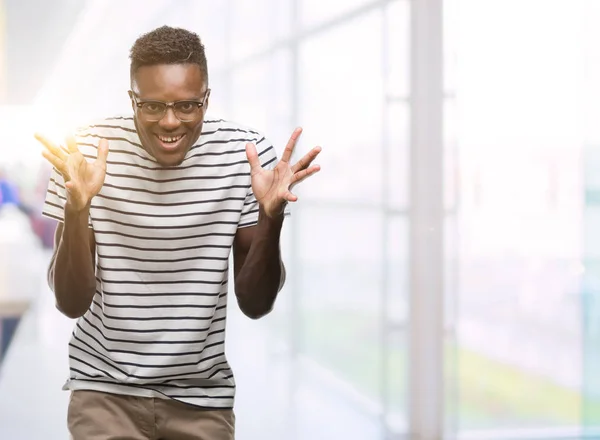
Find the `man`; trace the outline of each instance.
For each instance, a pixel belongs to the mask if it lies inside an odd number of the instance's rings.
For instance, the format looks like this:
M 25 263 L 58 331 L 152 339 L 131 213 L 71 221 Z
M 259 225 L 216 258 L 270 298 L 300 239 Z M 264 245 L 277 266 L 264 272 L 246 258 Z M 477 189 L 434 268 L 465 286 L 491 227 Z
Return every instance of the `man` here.
M 58 309 L 68 317 L 78 318 L 69 347 L 70 376 L 64 388 L 71 390 L 67 424 L 74 439 L 182 439 L 222 440 L 234 438 L 234 377 L 223 352 L 228 284 L 228 256 L 233 248 L 235 291 L 239 307 L 249 318 L 258 319 L 270 311 L 285 278 L 278 245 L 286 204 L 297 200 L 291 188 L 320 169 L 312 163 L 321 150 L 317 146 L 294 165 L 288 163 L 301 130 L 296 128 L 278 163 L 273 146 L 259 133 L 226 120 L 204 120 L 210 97 L 205 50 L 197 35 L 182 29 L 162 27 L 140 37 L 131 48 L 131 102 L 134 116 L 111 118 L 82 129 L 62 147 L 37 134 L 45 148 L 43 155 L 54 167 L 43 212 L 60 222 L 56 232 L 55 247 L 48 274 Z

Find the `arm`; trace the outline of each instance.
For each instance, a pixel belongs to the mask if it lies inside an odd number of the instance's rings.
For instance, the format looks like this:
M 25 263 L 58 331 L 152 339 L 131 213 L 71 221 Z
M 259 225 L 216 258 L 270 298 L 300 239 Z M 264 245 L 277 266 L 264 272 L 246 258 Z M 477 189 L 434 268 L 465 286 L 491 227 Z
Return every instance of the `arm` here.
M 246 153 L 250 167 L 252 194 L 258 205 L 258 221 L 256 226 L 238 229 L 234 242 L 234 270 L 236 294 L 240 308 L 248 316 L 255 319 L 262 317 L 271 311 L 277 295 L 285 280 L 285 272 L 280 253 L 280 235 L 287 203 L 297 201 L 297 196 L 290 192 L 293 187 L 320 170 L 319 165 L 310 165 L 321 151 L 321 147 L 315 147 L 292 167 L 289 162 L 297 140 L 302 130 L 298 128 L 293 133 L 283 153 L 280 161 L 271 169 L 266 169 L 261 165 L 255 145 L 249 142 L 246 147 Z
M 96 290 L 95 267 L 95 242 L 92 228 L 88 227 L 89 208 L 82 212 L 73 211 L 66 207 L 65 212 L 65 222 L 58 224 L 55 234 L 55 246 L 54 253 L 51 259 L 48 271 L 48 282 L 55 295 L 57 309 L 69 318 L 77 318 L 83 315 L 90 307 Z
M 266 215 L 261 207 L 257 226 L 241 228 L 237 231 L 233 246 L 235 290 L 239 306 L 244 314 L 253 319 L 261 318 L 271 311 L 277 296 L 285 281 L 285 269 L 281 259 L 280 246 L 280 235 L 283 222 L 283 215 L 271 218 Z
M 108 153 L 108 143 L 104 138 L 99 141 L 97 159 L 89 163 L 79 150 L 74 136 L 67 138 L 67 151 L 41 135 L 35 137 L 46 147 L 41 154 L 54 166 L 57 176 L 50 181 L 55 184 L 48 192 L 47 206 L 53 207 L 55 219 L 62 217 L 64 222 L 58 224 L 55 234 L 55 247 L 48 271 L 48 282 L 55 295 L 57 308 L 69 318 L 77 318 L 86 313 L 92 302 L 96 289 L 95 266 L 95 242 L 92 230 L 89 226 L 91 199 L 98 194 L 103 185 L 106 173 L 106 161 Z M 64 182 L 64 186 L 56 181 L 60 176 Z

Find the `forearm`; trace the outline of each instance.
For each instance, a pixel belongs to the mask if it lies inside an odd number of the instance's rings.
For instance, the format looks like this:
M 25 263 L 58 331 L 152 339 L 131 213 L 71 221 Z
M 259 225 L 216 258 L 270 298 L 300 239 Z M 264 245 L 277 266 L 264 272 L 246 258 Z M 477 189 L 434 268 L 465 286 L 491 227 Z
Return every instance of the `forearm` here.
M 281 261 L 280 242 L 280 235 L 283 222 L 283 215 L 273 218 L 266 217 L 261 207 L 256 233 L 242 267 L 236 277 L 235 282 L 235 291 L 241 310 L 248 316 L 255 319 L 262 317 L 272 309 L 275 299 L 285 280 L 285 270 Z
M 58 242 L 56 255 L 50 269 L 49 280 L 55 294 L 57 307 L 62 313 L 71 318 L 81 317 L 90 307 L 96 288 L 94 261 L 90 249 L 90 234 L 88 225 L 89 209 L 79 212 L 75 212 L 67 208 L 65 212 L 64 227 Z

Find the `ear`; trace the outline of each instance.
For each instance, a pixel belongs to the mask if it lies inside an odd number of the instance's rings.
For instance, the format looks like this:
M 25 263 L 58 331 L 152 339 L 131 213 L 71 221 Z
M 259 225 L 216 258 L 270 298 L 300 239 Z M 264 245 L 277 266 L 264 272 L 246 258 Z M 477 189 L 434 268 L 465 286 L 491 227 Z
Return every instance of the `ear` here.
M 128 93 L 130 100 L 133 111 L 135 112 L 136 108 L 135 101 L 134 102 L 133 92 L 130 90 L 129 89 Z
M 203 108 L 205 113 L 206 113 L 207 110 L 209 105 L 210 99 L 211 89 L 209 88 L 206 93 L 206 99 L 205 99 Z

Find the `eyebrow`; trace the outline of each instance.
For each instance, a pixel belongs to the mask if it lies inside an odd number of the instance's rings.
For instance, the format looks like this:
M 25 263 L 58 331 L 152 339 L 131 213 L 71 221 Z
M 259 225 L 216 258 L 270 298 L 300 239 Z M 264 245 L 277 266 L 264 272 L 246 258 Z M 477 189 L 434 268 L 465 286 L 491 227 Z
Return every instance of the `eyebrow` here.
M 201 98 L 190 98 L 182 99 L 174 101 L 165 101 L 157 99 L 145 99 L 140 96 L 136 94 L 136 96 L 140 101 L 145 102 L 153 102 L 168 103 L 177 102 L 196 101 L 200 101 L 203 99 Z

